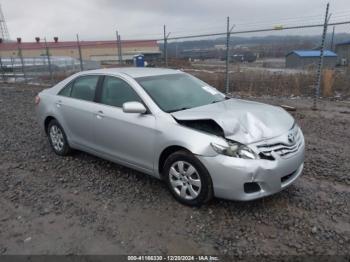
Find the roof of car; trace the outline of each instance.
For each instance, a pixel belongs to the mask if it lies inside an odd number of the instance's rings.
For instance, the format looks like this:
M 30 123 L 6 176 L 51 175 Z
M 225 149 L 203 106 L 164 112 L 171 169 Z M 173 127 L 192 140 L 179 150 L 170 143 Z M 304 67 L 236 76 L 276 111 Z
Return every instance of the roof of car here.
M 130 67 L 126 67 L 124 68 L 111 68 L 88 71 L 90 73 L 94 73 L 115 74 L 125 74 L 133 78 L 145 77 L 152 76 L 162 75 L 173 74 L 181 73 L 181 71 L 179 70 L 168 69 L 162 68 L 144 68 Z

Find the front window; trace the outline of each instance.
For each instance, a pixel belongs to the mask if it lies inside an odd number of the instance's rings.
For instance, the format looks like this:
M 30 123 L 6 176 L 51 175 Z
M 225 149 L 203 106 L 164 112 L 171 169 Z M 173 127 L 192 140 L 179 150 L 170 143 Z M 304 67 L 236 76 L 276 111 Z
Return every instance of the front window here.
M 122 107 L 125 102 L 129 102 L 133 101 L 142 102 L 141 100 L 132 88 L 124 81 L 118 78 L 107 76 L 106 76 L 104 80 L 102 88 L 101 103 L 107 105 L 118 107 Z
M 176 74 L 155 76 L 138 78 L 136 80 L 145 90 L 163 111 L 168 112 L 174 112 L 201 106 L 225 100 L 225 95 L 219 92 L 219 91 L 198 79 L 189 75 L 181 73 L 182 74 Z

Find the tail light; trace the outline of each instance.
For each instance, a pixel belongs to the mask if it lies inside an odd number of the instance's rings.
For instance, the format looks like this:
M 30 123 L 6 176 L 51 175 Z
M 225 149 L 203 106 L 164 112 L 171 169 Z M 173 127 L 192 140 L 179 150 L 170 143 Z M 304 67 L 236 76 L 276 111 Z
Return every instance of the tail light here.
M 37 95 L 35 98 L 35 105 L 38 105 L 40 102 L 40 97 Z

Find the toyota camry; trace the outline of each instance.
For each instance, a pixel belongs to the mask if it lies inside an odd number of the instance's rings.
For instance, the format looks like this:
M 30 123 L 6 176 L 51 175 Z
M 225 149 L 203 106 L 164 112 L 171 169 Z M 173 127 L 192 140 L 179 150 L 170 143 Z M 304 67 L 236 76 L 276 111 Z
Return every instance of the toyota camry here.
M 227 97 L 216 89 L 191 75 L 178 70 L 151 68 L 120 68 L 118 69 L 105 69 L 81 72 L 69 77 L 51 88 L 43 90 L 35 98 L 36 109 L 39 123 L 47 136 L 52 149 L 57 155 L 64 156 L 70 153 L 73 149 L 87 152 L 94 155 L 132 168 L 165 181 L 172 195 L 182 203 L 193 206 L 199 206 L 214 197 L 232 200 L 251 200 L 277 193 L 290 185 L 301 175 L 303 168 L 305 143 L 302 132 L 292 116 L 280 107 Z

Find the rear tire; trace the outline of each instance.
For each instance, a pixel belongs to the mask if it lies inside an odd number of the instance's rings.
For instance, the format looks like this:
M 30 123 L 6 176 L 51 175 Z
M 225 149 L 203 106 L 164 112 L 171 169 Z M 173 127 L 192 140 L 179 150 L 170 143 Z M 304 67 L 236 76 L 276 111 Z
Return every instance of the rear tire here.
M 169 156 L 165 162 L 162 175 L 172 195 L 181 203 L 190 206 L 200 206 L 209 201 L 213 198 L 213 192 L 212 181 L 209 173 L 203 164 L 192 153 L 185 151 L 177 151 Z
M 63 129 L 56 119 L 52 119 L 54 120 L 51 120 L 48 126 L 48 130 L 47 131 L 48 137 L 51 147 L 56 154 L 61 156 L 65 156 L 70 154 L 71 153 L 71 149 L 69 146 L 66 135 Z

